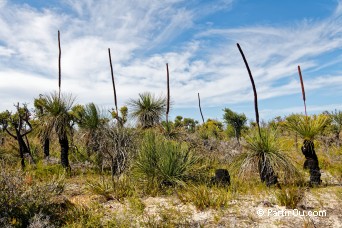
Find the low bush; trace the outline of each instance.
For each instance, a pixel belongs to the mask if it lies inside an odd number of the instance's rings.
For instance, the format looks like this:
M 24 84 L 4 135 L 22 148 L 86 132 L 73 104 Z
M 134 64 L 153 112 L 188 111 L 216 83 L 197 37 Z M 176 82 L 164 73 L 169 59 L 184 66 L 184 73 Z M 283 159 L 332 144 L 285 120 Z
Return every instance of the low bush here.
M 298 205 L 303 199 L 305 195 L 304 193 L 304 189 L 303 188 L 291 187 L 287 187 L 282 189 L 277 193 L 276 192 L 276 197 L 278 201 L 281 206 L 286 206 L 286 208 L 291 209 L 295 209 Z
M 173 141 L 164 139 L 163 137 L 159 136 L 152 132 L 147 132 L 143 140 L 139 153 L 133 166 L 133 173 L 138 180 L 147 181 L 148 186 L 155 186 L 159 187 L 166 186 L 184 185 L 185 181 L 191 178 L 193 169 L 198 161 L 198 158 L 192 154 L 185 144 L 178 143 Z
M 223 188 L 215 187 L 209 188 L 209 187 L 205 185 L 201 185 L 199 186 L 190 186 L 186 188 L 179 191 L 178 192 L 178 196 L 180 200 L 184 203 L 193 203 L 196 207 L 197 209 L 202 210 L 209 208 L 216 209 L 222 208 L 223 207 L 227 207 L 230 199 L 231 199 L 231 195 L 229 191 L 227 189 Z
M 127 176 L 122 176 L 119 178 L 115 177 L 115 178 L 104 177 L 102 176 L 100 180 L 93 180 L 87 181 L 87 186 L 89 190 L 93 193 L 104 196 L 107 200 L 115 199 L 119 201 L 121 201 L 127 197 L 131 197 L 135 194 L 135 190 L 133 185 L 131 181 Z
M 53 221 L 54 225 L 59 225 L 63 222 L 61 214 L 64 203 L 58 202 L 57 197 L 64 189 L 63 179 L 59 178 L 53 178 L 49 182 L 44 184 L 40 183 L 35 179 L 33 179 L 31 175 L 20 172 L 9 171 L 3 168 L 0 173 L 0 226 L 28 227 L 31 221 L 36 221 L 40 219 L 43 219 L 45 223 L 49 221 Z

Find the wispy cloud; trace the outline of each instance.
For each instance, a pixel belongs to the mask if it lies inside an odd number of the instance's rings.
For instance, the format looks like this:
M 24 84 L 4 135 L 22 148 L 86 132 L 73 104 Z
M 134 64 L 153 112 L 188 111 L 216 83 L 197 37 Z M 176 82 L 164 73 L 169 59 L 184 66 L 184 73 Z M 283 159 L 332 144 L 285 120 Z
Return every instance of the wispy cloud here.
M 61 30 L 62 60 L 62 91 L 73 92 L 81 103 L 94 102 L 105 105 L 113 104 L 107 48 L 111 48 L 115 76 L 117 81 L 118 99 L 121 105 L 141 92 L 150 91 L 159 94 L 165 92 L 165 63 L 169 62 L 171 81 L 171 93 L 175 107 L 197 107 L 197 92 L 201 93 L 202 105 L 208 107 L 230 105 L 253 100 L 247 72 L 235 44 L 240 43 L 247 57 L 255 77 L 260 100 L 300 93 L 300 88 L 296 68 L 299 63 L 302 67 L 306 89 L 309 91 L 341 85 L 341 72 L 321 73 L 326 68 L 341 64 L 342 58 L 334 58 L 328 54 L 335 52 L 341 57 L 342 37 L 341 1 L 331 16 L 318 21 L 306 20 L 280 27 L 259 25 L 230 28 L 210 29 L 197 23 L 201 18 L 221 10 L 231 10 L 234 2 L 230 0 L 215 0 L 206 5 L 199 5 L 194 1 L 172 0 L 113 1 L 109 0 L 63 0 L 59 7 L 43 9 L 32 8 L 28 5 L 14 4 L 9 1 L 0 0 L 1 13 L 0 18 L 0 110 L 7 109 L 8 105 L 18 101 L 29 102 L 40 93 L 46 93 L 57 88 L 57 60 L 58 56 L 57 37 L 57 30 Z M 173 43 L 179 36 L 188 31 L 194 32 L 189 39 L 181 42 Z M 328 55 L 322 61 L 317 59 L 323 55 Z

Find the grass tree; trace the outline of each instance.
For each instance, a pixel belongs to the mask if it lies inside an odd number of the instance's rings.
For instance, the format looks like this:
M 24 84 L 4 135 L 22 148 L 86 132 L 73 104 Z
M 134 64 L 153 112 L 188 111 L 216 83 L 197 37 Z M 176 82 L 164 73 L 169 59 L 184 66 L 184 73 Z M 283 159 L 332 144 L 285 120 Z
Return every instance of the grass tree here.
M 92 151 L 97 152 L 98 150 L 99 144 L 98 146 L 97 132 L 98 130 L 105 122 L 103 118 L 101 118 L 101 114 L 99 109 L 94 103 L 90 103 L 84 106 L 82 105 L 77 105 L 72 108 L 72 113 L 75 119 L 75 120 L 80 128 L 84 133 L 86 150 L 87 150 L 88 157 L 90 156 Z
M 139 94 L 139 98 L 135 100 L 133 99 L 130 100 L 129 105 L 131 109 L 132 113 L 132 117 L 136 119 L 139 125 L 143 128 L 150 128 L 160 123 L 164 114 L 165 114 L 166 110 L 166 101 L 165 97 L 157 97 L 152 94 L 148 92 L 144 92 L 146 93 Z
M 314 185 L 318 185 L 321 181 L 320 176 L 321 176 L 320 171 L 318 160 L 316 153 L 314 149 L 314 137 L 320 133 L 325 128 L 327 124 L 329 119 L 326 115 L 315 116 L 311 117 L 307 115 L 306 102 L 305 90 L 304 85 L 302 74 L 300 66 L 298 64 L 298 72 L 300 80 L 303 100 L 304 104 L 305 116 L 301 115 L 297 116 L 298 117 L 288 119 L 285 126 L 289 129 L 293 131 L 304 139 L 303 145 L 301 148 L 302 152 L 306 159 L 304 165 L 304 169 L 310 169 L 310 183 Z
M 55 92 L 45 96 L 46 102 L 44 105 L 45 111 L 46 109 L 46 114 L 45 118 L 48 124 L 50 129 L 54 129 L 57 135 L 59 142 L 61 150 L 61 163 L 63 167 L 68 168 L 69 166 L 68 151 L 69 153 L 69 142 L 68 135 L 71 130 L 70 122 L 72 117 L 70 113 L 74 102 L 74 99 L 72 95 L 68 95 L 60 94 Z
M 262 182 L 265 182 L 267 186 L 273 185 L 278 182 L 277 177 L 276 171 L 284 170 L 285 174 L 285 177 L 289 177 L 293 173 L 295 172 L 295 168 L 283 154 L 280 148 L 279 143 L 274 133 L 267 129 L 260 127 L 259 122 L 258 101 L 256 88 L 253 77 L 246 58 L 239 44 L 237 42 L 237 46 L 242 57 L 249 75 L 252 86 L 254 97 L 254 104 L 256 120 L 257 130 L 256 132 L 252 131 L 250 136 L 246 136 L 247 146 L 246 144 L 247 152 L 241 156 L 241 167 L 242 171 L 249 170 L 250 167 L 255 168 L 259 171 L 260 178 Z
M 47 113 L 45 108 L 46 104 L 46 100 L 41 94 L 40 97 L 35 99 L 34 98 L 35 115 L 37 118 L 37 122 L 35 122 L 34 132 L 38 135 L 38 137 L 41 141 L 45 158 L 49 158 L 50 154 L 50 141 L 52 129 L 47 120 L 45 117 Z
M 320 175 L 321 177 L 320 170 L 318 160 L 314 147 L 314 138 L 321 133 L 326 126 L 330 119 L 325 115 L 311 116 L 297 115 L 292 118 L 288 118 L 285 123 L 285 127 L 290 130 L 294 132 L 304 139 L 303 145 L 301 148 L 302 152 L 306 159 L 304 165 L 304 169 L 310 169 L 310 183 L 316 185 L 321 183 Z
M 246 176 L 252 173 L 256 170 L 258 170 L 261 181 L 266 183 L 267 187 L 268 186 L 278 183 L 277 176 L 275 170 L 283 172 L 286 180 L 295 178 L 298 175 L 298 171 L 286 156 L 280 147 L 280 143 L 277 137 L 276 131 L 275 131 L 270 128 L 261 128 L 260 132 L 254 128 L 246 138 L 246 146 L 247 152 L 242 154 L 237 160 L 236 165 L 240 166 L 240 173 L 242 176 Z

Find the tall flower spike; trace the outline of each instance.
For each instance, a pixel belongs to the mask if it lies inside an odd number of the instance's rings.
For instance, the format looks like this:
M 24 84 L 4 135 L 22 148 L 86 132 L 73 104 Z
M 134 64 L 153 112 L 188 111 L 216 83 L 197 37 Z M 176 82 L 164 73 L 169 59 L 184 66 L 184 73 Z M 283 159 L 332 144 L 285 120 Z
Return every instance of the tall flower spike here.
M 300 79 L 302 92 L 303 99 L 305 111 L 305 115 L 307 116 L 306 103 L 306 99 L 304 85 L 302 75 L 300 66 L 298 64 L 298 71 Z

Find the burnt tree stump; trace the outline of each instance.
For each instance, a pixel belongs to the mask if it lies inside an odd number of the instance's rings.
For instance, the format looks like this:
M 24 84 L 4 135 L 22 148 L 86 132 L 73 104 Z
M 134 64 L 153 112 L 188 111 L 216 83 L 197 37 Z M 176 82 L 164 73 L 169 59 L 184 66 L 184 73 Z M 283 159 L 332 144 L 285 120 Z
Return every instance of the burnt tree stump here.
M 223 185 L 225 186 L 230 185 L 230 177 L 229 173 L 227 169 L 216 169 L 215 172 L 215 176 L 211 178 L 211 182 L 212 184 Z

